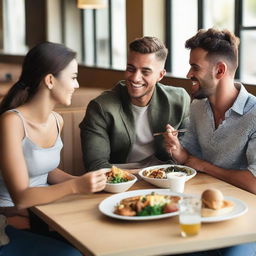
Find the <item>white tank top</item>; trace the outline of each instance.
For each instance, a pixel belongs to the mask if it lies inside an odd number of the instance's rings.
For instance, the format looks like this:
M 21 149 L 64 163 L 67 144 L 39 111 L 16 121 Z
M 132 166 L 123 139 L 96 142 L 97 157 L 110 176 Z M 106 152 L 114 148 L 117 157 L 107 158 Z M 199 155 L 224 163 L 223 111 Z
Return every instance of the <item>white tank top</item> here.
M 60 135 L 60 128 L 58 119 L 53 111 L 52 113 L 55 117 L 58 130 L 58 135 L 55 144 L 51 147 L 47 148 L 43 148 L 38 146 L 32 141 L 30 139 L 27 133 L 26 126 L 26 121 L 20 112 L 15 109 L 10 110 L 11 111 L 17 113 L 21 119 L 23 124 L 25 135 L 22 141 L 23 152 L 27 167 L 29 178 L 29 186 L 31 187 L 48 186 L 47 181 L 48 173 L 58 167 L 60 160 L 60 152 L 63 146 L 63 144 Z M 10 207 L 14 205 L 5 185 L 1 173 L 0 175 L 0 207 Z

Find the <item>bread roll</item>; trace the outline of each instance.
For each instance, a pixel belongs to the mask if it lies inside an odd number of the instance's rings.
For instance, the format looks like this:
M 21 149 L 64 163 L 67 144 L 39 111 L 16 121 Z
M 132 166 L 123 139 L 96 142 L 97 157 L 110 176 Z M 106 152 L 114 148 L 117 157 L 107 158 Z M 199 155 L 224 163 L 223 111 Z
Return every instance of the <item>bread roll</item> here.
M 202 199 L 202 207 L 201 214 L 203 217 L 207 217 L 216 216 L 222 215 L 231 211 L 232 211 L 233 207 L 234 206 L 232 202 L 225 200 L 224 199 L 223 195 L 220 190 L 216 189 L 208 189 L 203 192 L 201 197 Z

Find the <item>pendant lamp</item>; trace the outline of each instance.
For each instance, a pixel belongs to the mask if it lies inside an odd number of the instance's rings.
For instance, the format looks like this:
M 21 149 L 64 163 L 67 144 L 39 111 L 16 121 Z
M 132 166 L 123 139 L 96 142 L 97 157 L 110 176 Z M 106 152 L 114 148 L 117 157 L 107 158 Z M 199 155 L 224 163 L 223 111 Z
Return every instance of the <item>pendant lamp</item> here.
M 83 9 L 94 9 L 105 8 L 107 5 L 106 0 L 77 0 L 77 7 Z

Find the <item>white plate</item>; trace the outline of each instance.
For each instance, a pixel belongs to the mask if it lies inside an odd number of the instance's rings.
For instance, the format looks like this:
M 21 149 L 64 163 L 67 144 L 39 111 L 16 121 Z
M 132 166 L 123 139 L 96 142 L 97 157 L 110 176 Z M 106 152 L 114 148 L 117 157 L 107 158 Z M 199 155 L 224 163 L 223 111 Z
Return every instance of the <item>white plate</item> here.
M 230 201 L 234 203 L 234 208 L 229 212 L 225 214 L 218 216 L 206 217 L 202 217 L 201 220 L 203 222 L 216 222 L 228 220 L 238 217 L 244 214 L 248 211 L 248 208 L 246 204 L 242 201 L 236 198 L 228 196 L 224 196 L 224 199 Z
M 169 165 L 158 165 L 145 168 L 144 168 L 140 171 L 139 172 L 140 177 L 146 181 L 156 186 L 163 188 L 169 188 L 170 186 L 169 181 L 166 179 L 160 179 L 147 177 L 143 175 L 143 172 L 146 170 L 158 169 L 162 168 L 166 168 L 175 166 L 183 168 L 185 168 L 191 171 L 192 173 L 191 175 L 187 175 L 186 180 L 187 181 L 195 176 L 197 172 L 196 171 L 195 169 L 186 166 L 180 165 L 173 165 L 167 164 Z
M 166 218 L 178 215 L 178 211 L 175 212 L 158 215 L 150 216 L 122 216 L 114 213 L 115 206 L 123 199 L 130 197 L 142 195 L 149 194 L 153 192 L 158 193 L 156 194 L 171 195 L 175 196 L 178 195 L 172 192 L 168 189 L 146 189 L 144 190 L 137 190 L 125 192 L 113 195 L 103 200 L 99 205 L 99 210 L 105 215 L 113 218 L 125 220 L 149 220 Z
M 165 195 L 181 196 L 197 196 L 195 195 L 183 194 L 171 192 L 169 189 L 146 189 L 144 190 L 137 190 L 125 192 L 113 195 L 103 200 L 99 205 L 99 210 L 105 215 L 113 218 L 125 220 L 150 220 L 166 218 L 178 215 L 178 211 L 171 213 L 164 214 L 152 216 L 122 216 L 114 213 L 115 206 L 123 199 L 134 196 L 149 194 L 152 192 Z M 248 211 L 248 206 L 244 202 L 239 199 L 225 195 L 224 199 L 233 202 L 234 206 L 233 210 L 228 213 L 218 216 L 206 217 L 202 217 L 201 220 L 204 223 L 216 222 L 228 220 L 238 217 L 244 214 Z

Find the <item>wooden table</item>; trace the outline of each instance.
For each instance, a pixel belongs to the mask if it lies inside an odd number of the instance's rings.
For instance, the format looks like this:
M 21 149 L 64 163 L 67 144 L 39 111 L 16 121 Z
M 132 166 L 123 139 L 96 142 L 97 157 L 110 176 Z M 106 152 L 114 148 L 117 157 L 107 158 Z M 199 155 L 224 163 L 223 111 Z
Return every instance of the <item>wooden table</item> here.
M 217 188 L 221 190 L 225 196 L 232 196 L 242 200 L 247 203 L 249 209 L 247 213 L 237 218 L 227 221 L 212 223 L 203 223 L 201 231 L 198 236 L 187 238 L 181 238 L 179 231 L 178 216 L 151 221 L 127 221 L 112 219 L 101 214 L 98 208 L 99 203 L 105 198 L 112 194 L 102 193 L 71 196 L 56 202 L 46 205 L 34 207 L 32 210 L 50 226 L 58 232 L 82 252 L 86 255 L 109 256 L 121 255 L 126 256 L 160 255 L 181 253 L 212 249 L 234 245 L 243 243 L 256 241 L 256 196 L 205 174 L 200 173 L 186 183 L 185 193 L 201 194 L 202 191 L 208 188 Z M 132 187 L 132 189 L 156 188 L 141 180 Z

